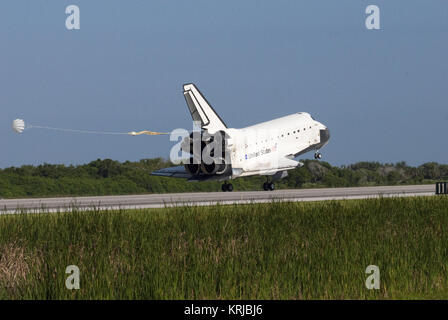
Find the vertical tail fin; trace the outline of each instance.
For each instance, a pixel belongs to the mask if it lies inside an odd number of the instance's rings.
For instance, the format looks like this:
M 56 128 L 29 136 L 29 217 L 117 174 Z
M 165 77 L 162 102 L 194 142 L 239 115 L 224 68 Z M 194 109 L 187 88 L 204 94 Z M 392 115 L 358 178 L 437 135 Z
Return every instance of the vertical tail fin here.
M 184 95 L 192 117 L 194 121 L 200 122 L 202 128 L 207 130 L 211 133 L 227 128 L 225 124 L 219 116 L 209 104 L 208 102 L 194 84 L 185 84 L 183 87 L 184 91 Z

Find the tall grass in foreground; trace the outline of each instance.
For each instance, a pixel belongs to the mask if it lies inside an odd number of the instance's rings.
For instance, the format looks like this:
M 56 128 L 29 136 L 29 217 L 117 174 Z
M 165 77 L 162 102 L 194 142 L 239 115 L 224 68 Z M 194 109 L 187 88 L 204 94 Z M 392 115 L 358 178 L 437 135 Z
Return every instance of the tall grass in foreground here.
M 9 299 L 290 299 L 448 298 L 448 197 L 418 197 L 414 198 L 388 198 L 308 203 L 278 203 L 228 206 L 186 207 L 130 211 L 99 211 L 50 214 L 24 214 L 0 216 L 0 298 Z M 381 290 L 367 290 L 365 268 L 371 264 L 379 266 L 381 274 Z M 69 265 L 78 265 L 81 273 L 81 290 L 67 290 L 65 268 Z

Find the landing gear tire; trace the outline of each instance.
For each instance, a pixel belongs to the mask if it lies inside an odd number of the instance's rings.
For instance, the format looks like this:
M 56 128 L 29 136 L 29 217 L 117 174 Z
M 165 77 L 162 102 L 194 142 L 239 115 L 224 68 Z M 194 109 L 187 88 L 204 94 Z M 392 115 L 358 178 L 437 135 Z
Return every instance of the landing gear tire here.
M 314 156 L 315 159 L 318 160 L 322 158 L 322 154 L 320 152 L 316 152 Z
M 263 189 L 266 191 L 271 191 L 275 190 L 275 184 L 271 182 L 265 182 L 263 185 Z
M 222 191 L 225 192 L 232 192 L 233 190 L 233 186 L 232 184 L 224 183 L 222 186 Z

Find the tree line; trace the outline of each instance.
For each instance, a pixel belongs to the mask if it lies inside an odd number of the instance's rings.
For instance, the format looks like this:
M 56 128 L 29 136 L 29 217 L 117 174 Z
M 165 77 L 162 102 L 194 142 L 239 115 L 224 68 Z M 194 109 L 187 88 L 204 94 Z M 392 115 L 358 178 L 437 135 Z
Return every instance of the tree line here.
M 87 196 L 133 194 L 208 191 L 220 191 L 221 182 L 191 182 L 181 179 L 151 176 L 152 171 L 174 165 L 170 161 L 160 158 L 141 160 L 137 162 L 126 161 L 122 162 L 106 159 L 99 159 L 83 165 L 76 165 L 44 164 L 36 166 L 27 165 L 0 169 L 0 198 L 40 197 L 61 196 Z M 423 164 L 417 167 L 410 166 L 403 162 L 394 163 L 361 162 L 345 166 L 333 166 L 326 162 L 311 160 L 302 160 L 304 166 L 288 171 L 289 176 L 275 183 L 277 188 L 351 187 L 356 186 L 400 185 L 411 184 L 425 184 L 448 179 L 448 165 L 440 164 L 433 162 Z M 236 190 L 261 190 L 265 177 L 256 176 L 236 179 L 232 182 Z

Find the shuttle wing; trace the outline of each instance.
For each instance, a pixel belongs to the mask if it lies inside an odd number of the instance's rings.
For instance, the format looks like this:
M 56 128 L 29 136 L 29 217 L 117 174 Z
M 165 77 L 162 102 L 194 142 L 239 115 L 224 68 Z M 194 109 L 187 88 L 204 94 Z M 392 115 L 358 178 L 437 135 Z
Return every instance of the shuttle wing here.
M 222 130 L 228 128 L 219 116 L 200 92 L 194 84 L 186 84 L 183 86 L 184 92 L 184 96 L 186 100 L 189 110 L 194 121 L 200 122 L 202 128 L 207 130 L 211 133 L 215 133 L 217 131 Z
M 178 178 L 185 178 L 189 180 L 187 181 L 198 181 L 219 180 L 217 181 L 226 180 L 228 176 L 229 175 L 193 175 L 189 173 L 186 171 L 184 166 L 177 166 L 175 167 L 171 167 L 165 168 L 152 172 L 151 171 L 151 175 L 158 176 Z
M 151 173 L 151 175 L 158 176 L 172 177 L 179 178 L 190 178 L 194 176 L 186 171 L 184 166 L 177 166 L 175 167 L 171 167 L 158 170 Z

